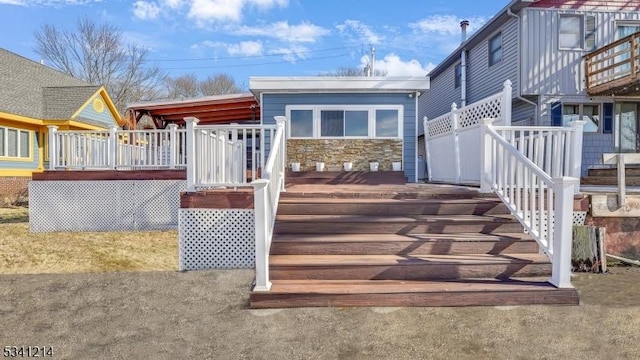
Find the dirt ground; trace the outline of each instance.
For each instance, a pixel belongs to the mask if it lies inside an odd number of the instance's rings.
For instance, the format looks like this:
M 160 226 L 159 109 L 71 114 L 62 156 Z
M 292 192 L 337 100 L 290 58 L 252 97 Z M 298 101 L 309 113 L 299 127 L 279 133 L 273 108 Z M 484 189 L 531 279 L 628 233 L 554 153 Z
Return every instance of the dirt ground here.
M 640 271 L 636 268 L 613 268 L 610 274 L 579 274 L 573 282 L 581 291 L 582 305 L 576 306 L 483 307 L 467 308 L 314 308 L 271 310 L 249 310 L 246 305 L 254 272 L 247 270 L 180 272 L 122 272 L 81 274 L 0 275 L 0 346 L 53 346 L 56 359 L 176 359 L 180 358 L 235 359 L 638 359 L 640 355 Z

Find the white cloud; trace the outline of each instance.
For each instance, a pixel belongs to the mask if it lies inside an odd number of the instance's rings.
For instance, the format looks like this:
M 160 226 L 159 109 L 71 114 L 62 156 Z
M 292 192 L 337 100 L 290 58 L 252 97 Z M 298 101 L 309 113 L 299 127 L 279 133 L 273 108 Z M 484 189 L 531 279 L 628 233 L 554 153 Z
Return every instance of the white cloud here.
M 245 41 L 235 44 L 227 44 L 226 46 L 227 50 L 230 55 L 253 56 L 261 56 L 263 53 L 263 47 L 262 43 L 255 41 Z
M 297 45 L 293 45 L 289 47 L 272 48 L 269 52 L 269 54 L 276 55 L 281 55 L 284 60 L 291 63 L 295 63 L 299 60 L 303 60 L 307 58 L 307 54 L 309 51 L 309 49 L 303 46 Z
M 378 44 L 383 38 L 379 35 L 373 32 L 373 30 L 367 25 L 357 20 L 346 20 L 341 24 L 337 25 L 336 27 L 340 33 L 346 35 L 350 37 L 355 38 L 356 42 L 364 42 L 370 44 Z
M 160 15 L 161 9 L 156 3 L 141 0 L 137 1 L 133 4 L 133 12 L 136 17 L 143 20 L 151 20 L 156 18 Z
M 398 55 L 392 53 L 387 55 L 382 59 L 376 59 L 375 66 L 376 73 L 381 72 L 389 76 L 424 76 L 436 66 L 430 63 L 423 66 L 418 60 L 412 59 L 404 62 Z M 368 56 L 362 56 L 360 64 L 363 69 L 368 63 Z
M 315 42 L 320 38 L 329 34 L 331 32 L 327 29 L 310 23 L 303 22 L 298 25 L 291 25 L 285 21 L 281 21 L 269 25 L 253 27 L 243 26 L 233 31 L 234 35 L 255 36 L 262 36 L 275 38 L 284 42 L 294 43 Z
M 252 7 L 263 10 L 267 10 L 276 7 L 286 7 L 290 0 L 139 0 L 134 3 L 134 14 L 138 19 L 147 20 L 155 19 L 160 13 L 170 16 L 174 15 L 178 12 L 197 22 L 199 26 L 203 27 L 210 23 L 231 22 L 237 23 L 241 21 L 247 8 Z M 88 0 L 74 0 L 77 1 L 90 1 Z
M 432 55 L 446 56 L 459 47 L 461 40 L 461 33 L 460 22 L 463 20 L 469 20 L 470 24 L 467 30 L 468 36 L 470 36 L 484 25 L 488 19 L 476 16 L 467 18 L 461 18 L 451 15 L 434 15 L 425 18 L 417 22 L 408 24 L 413 33 L 403 35 L 405 36 L 399 42 L 407 41 L 414 43 L 422 43 L 429 51 Z
M 240 21 L 242 13 L 242 9 L 245 3 L 245 0 L 193 0 L 188 15 L 188 17 L 196 20 L 205 22 L 210 21 L 231 21 L 236 22 Z
M 423 33 L 431 33 L 449 36 L 461 35 L 461 31 L 460 22 L 464 20 L 453 15 L 432 15 L 417 22 L 409 24 L 409 27 L 415 31 Z M 471 17 L 473 18 L 465 19 L 471 21 L 467 32 L 470 34 L 480 28 L 488 20 L 482 17 Z

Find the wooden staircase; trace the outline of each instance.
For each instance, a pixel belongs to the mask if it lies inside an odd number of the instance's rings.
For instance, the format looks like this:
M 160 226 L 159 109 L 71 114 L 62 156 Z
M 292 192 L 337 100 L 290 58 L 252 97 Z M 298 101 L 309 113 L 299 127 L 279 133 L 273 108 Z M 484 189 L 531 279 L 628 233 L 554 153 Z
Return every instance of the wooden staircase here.
M 270 292 L 252 292 L 249 305 L 254 308 L 310 307 L 325 306 L 449 306 L 549 304 L 579 304 L 578 293 L 573 289 L 557 289 L 546 281 L 550 277 L 551 265 L 545 255 L 539 254 L 537 245 L 510 215 L 499 199 L 480 196 L 475 189 L 436 185 L 320 185 L 311 183 L 292 185 L 281 196 L 270 255 L 270 276 L 273 284 Z

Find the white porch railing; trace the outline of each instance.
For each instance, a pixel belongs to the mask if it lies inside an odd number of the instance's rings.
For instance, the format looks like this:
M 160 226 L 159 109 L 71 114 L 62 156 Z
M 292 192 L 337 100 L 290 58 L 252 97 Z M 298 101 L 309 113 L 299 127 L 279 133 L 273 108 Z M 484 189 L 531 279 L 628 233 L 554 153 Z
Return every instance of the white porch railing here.
M 277 129 L 275 135 L 272 139 L 270 152 L 262 174 L 262 178 L 253 182 L 254 190 L 254 205 L 255 227 L 256 251 L 256 283 L 253 291 L 269 291 L 271 287 L 271 283 L 269 279 L 269 256 L 271 243 L 276 216 L 280 193 L 285 190 L 286 150 L 285 125 L 285 117 L 276 117 L 277 125 Z
M 198 118 L 185 118 L 187 126 L 187 188 L 190 192 L 200 188 L 231 186 L 249 186 L 252 181 L 263 177 L 266 151 L 267 153 L 272 147 L 278 125 L 213 125 L 197 126 Z
M 177 126 L 172 124 L 167 129 L 151 130 L 120 130 L 116 126 L 104 131 L 58 131 L 58 126 L 49 126 L 49 170 L 70 169 L 95 170 L 102 169 L 169 169 L 184 168 L 186 164 L 186 130 L 177 128 Z
M 481 123 L 484 118 L 493 118 L 497 125 L 510 125 L 512 92 L 511 82 L 507 80 L 504 84 L 503 91 L 497 94 L 459 109 L 455 103 L 452 106 L 452 112 L 431 120 L 424 119 L 426 155 L 429 181 L 476 185 L 480 184 L 480 169 L 479 164 Z
M 550 258 L 552 263 L 552 277 L 550 282 L 557 287 L 562 288 L 572 287 L 570 280 L 571 266 L 573 195 L 579 184 L 579 178 L 563 176 L 559 168 L 566 168 L 562 162 L 551 161 L 552 157 L 560 157 L 569 150 L 558 145 L 559 153 L 545 152 L 544 157 L 535 151 L 535 135 L 521 137 L 519 141 L 512 131 L 525 131 L 525 130 L 509 130 L 502 128 L 494 128 L 492 119 L 485 119 L 482 127 L 481 192 L 495 192 Z M 543 165 L 556 175 L 552 176 L 532 160 L 540 160 L 540 156 L 544 158 Z M 582 126 L 578 125 L 576 132 L 581 134 Z M 547 140 L 554 144 L 558 140 Z M 526 131 L 536 131 L 533 127 Z M 511 136 L 508 140 L 504 135 Z

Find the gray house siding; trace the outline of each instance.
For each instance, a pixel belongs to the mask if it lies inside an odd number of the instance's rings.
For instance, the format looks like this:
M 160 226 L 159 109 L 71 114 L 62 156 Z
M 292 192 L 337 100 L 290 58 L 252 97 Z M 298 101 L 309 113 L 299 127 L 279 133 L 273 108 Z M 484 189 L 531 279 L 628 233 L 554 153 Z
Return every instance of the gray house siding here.
M 518 53 L 518 27 L 517 20 L 513 19 L 504 25 L 500 31 L 496 31 L 478 46 L 470 50 L 468 54 L 467 81 L 467 104 L 478 101 L 502 91 L 504 82 L 510 80 L 514 89 L 517 89 L 519 80 L 517 75 Z M 501 32 L 502 36 L 502 46 L 503 56 L 502 61 L 489 67 L 488 44 L 489 39 Z
M 404 172 L 409 182 L 415 182 L 417 140 L 416 135 L 416 98 L 409 98 L 407 93 L 383 93 L 369 94 L 365 93 L 359 94 L 348 93 L 344 94 L 337 93 L 293 93 L 289 94 L 263 94 L 261 100 L 262 124 L 275 124 L 274 116 L 286 116 L 286 105 L 403 105 L 403 162 Z
M 421 122 L 425 115 L 428 119 L 432 119 L 451 111 L 451 106 L 454 102 L 459 105 L 461 100 L 461 95 L 460 88 L 455 89 L 454 82 L 454 72 L 455 66 L 452 66 L 437 77 L 430 79 L 431 83 L 431 88 L 422 95 L 419 100 L 419 118 Z M 419 134 L 424 134 L 423 128 Z
M 531 126 L 535 125 L 536 113 L 536 108 L 531 104 L 525 102 L 521 100 L 515 99 L 512 104 L 512 124 L 522 126 Z M 534 102 L 538 101 L 536 99 Z
M 584 66 L 583 57 L 592 49 L 582 50 L 559 50 L 559 22 L 560 14 L 574 14 L 594 16 L 596 21 L 595 49 L 601 47 L 615 40 L 616 21 L 625 20 L 640 20 L 640 13 L 636 12 L 591 11 L 567 9 L 551 9 L 529 8 L 522 11 L 523 29 L 523 49 L 526 55 L 522 57 L 523 94 L 566 94 L 571 95 L 584 93 Z
M 467 105 L 496 94 L 503 90 L 504 81 L 511 80 L 515 95 L 519 80 L 517 75 L 518 31 L 517 19 L 513 19 L 503 26 L 500 31 L 495 32 L 479 45 L 467 51 Z M 451 111 L 451 104 L 456 103 L 459 107 L 461 103 L 461 88 L 455 88 L 455 69 L 456 63 L 437 76 L 431 78 L 431 88 L 421 97 L 419 117 L 421 120 L 425 115 L 429 119 L 433 119 Z M 502 33 L 503 58 L 501 62 L 490 67 L 488 61 L 488 40 L 500 32 Z M 425 133 L 421 129 L 420 134 Z

